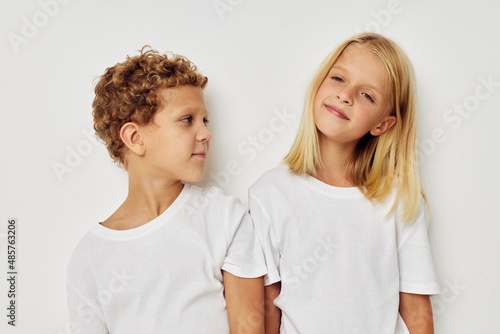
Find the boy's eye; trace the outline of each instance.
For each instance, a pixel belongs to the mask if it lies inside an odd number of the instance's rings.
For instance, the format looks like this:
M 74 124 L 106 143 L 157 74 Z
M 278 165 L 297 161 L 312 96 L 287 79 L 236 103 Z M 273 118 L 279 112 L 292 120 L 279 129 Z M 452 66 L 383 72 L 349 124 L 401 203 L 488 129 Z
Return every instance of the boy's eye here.
M 187 123 L 191 123 L 192 119 L 192 116 L 188 116 L 180 120 L 183 122 Z
M 369 100 L 369 101 L 374 102 L 373 98 L 368 94 L 366 93 L 362 93 L 363 96 Z
M 204 117 L 203 122 L 206 126 L 209 122 L 210 121 L 206 118 L 205 119 Z

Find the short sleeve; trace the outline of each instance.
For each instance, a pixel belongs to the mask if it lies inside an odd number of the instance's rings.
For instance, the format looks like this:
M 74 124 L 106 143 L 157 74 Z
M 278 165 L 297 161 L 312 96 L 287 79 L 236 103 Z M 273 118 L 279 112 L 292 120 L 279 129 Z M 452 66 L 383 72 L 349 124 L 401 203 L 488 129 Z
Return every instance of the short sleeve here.
M 255 234 L 255 230 L 247 209 L 234 199 L 232 199 L 228 211 L 232 213 L 226 219 L 226 234 L 228 238 L 228 246 L 222 269 L 236 276 L 244 278 L 254 278 L 263 276 L 267 273 L 261 247 Z
M 67 274 L 67 299 L 71 325 L 73 333 L 88 334 L 107 334 L 108 330 L 104 320 L 102 309 L 98 300 L 98 292 L 90 269 L 86 264 L 85 257 L 80 255 L 77 250 L 73 256 L 68 267 Z
M 398 260 L 400 276 L 400 292 L 428 295 L 440 294 L 440 289 L 435 274 L 427 231 L 428 225 L 426 205 L 422 200 L 420 206 L 418 217 L 414 222 L 405 222 L 397 221 Z
M 249 202 L 250 214 L 255 227 L 256 232 L 262 247 L 267 269 L 267 274 L 264 279 L 264 282 L 266 286 L 280 281 L 281 279 L 279 271 L 280 255 L 276 240 L 273 238 L 273 234 L 271 220 L 268 214 L 260 201 L 250 190 L 249 193 Z

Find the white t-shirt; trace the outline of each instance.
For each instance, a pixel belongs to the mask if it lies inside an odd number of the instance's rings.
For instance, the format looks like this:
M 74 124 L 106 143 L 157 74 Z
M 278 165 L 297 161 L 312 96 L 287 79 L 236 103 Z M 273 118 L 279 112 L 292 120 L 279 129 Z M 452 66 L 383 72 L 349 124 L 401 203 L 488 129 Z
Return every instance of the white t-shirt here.
M 421 210 L 416 221 L 412 223 L 405 223 L 398 220 L 399 208 L 397 213 L 384 218 L 392 206 L 394 195 L 383 203 L 376 205 L 367 200 L 357 188 L 342 188 L 330 186 L 308 175 L 299 176 L 289 173 L 287 165 L 266 172 L 249 190 L 249 201 L 250 211 L 257 233 L 263 245 L 268 271 L 264 281 L 267 286 L 281 280 L 281 293 L 273 303 L 282 310 L 281 333 L 292 334 L 324 334 L 409 333 L 399 314 L 399 292 L 422 294 L 437 294 L 440 290 L 435 277 L 428 240 L 425 206 L 421 204 Z
M 247 210 L 233 197 L 223 195 L 222 190 L 215 188 L 202 189 L 185 183 L 181 193 L 171 206 L 155 219 L 139 227 L 127 230 L 112 230 L 98 224 L 89 231 L 78 245 L 69 263 L 67 281 L 68 303 L 71 321 L 84 334 L 119 333 L 148 333 L 230 333 L 223 289 L 222 269 L 238 277 L 250 278 L 263 276 L 266 272 L 262 251 Z

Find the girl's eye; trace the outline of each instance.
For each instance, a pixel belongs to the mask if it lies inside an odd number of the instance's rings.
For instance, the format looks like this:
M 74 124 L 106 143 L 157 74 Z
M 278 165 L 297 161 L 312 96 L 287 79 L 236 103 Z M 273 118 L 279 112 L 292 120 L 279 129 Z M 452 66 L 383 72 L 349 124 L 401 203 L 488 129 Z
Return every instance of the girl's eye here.
M 180 120 L 183 122 L 187 123 L 191 123 L 192 121 L 192 116 L 188 116 Z
M 204 117 L 203 122 L 205 125 L 206 126 L 209 122 L 209 121 L 206 117 L 205 119 Z
M 333 76 L 332 79 L 339 82 L 343 83 L 344 82 L 342 78 L 335 76 Z
M 374 102 L 373 98 L 368 94 L 366 93 L 362 93 L 363 96 L 369 100 L 369 101 Z

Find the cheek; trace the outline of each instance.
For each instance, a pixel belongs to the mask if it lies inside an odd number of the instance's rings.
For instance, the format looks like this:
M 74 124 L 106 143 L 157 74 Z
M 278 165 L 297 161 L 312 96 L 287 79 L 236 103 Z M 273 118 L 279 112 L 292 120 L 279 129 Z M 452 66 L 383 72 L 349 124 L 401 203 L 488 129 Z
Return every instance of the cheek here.
M 367 131 L 368 132 L 372 129 L 380 124 L 384 119 L 385 112 L 383 112 L 380 110 L 375 110 L 371 109 L 371 111 L 369 108 L 359 112 L 360 118 L 361 123 L 363 126 Z
M 165 153 L 170 155 L 173 159 L 180 156 L 182 152 L 186 150 L 186 142 L 184 138 L 179 134 L 175 135 L 173 132 L 168 134 L 164 134 L 160 145 L 161 145 L 160 149 Z
M 331 119 L 325 113 L 317 112 L 319 113 L 314 112 L 313 115 L 314 122 L 316 129 L 317 132 L 318 130 L 318 133 L 328 133 L 332 131 L 335 126 L 333 122 L 331 122 Z
M 332 96 L 339 88 L 339 83 L 329 80 L 325 79 L 319 87 L 316 95 L 320 101 L 322 101 L 328 97 Z
M 317 127 L 320 122 L 321 116 L 317 110 L 318 108 L 315 106 L 314 105 L 313 112 L 313 120 L 315 125 L 316 125 Z
M 319 89 L 313 101 L 313 114 L 315 121 L 316 119 L 316 118 L 320 112 L 320 109 L 323 104 L 324 98 L 324 97 L 321 91 Z
M 322 84 L 319 88 L 317 92 L 314 100 L 314 104 L 321 104 L 324 99 L 325 98 L 327 94 L 326 93 L 326 89 L 324 86 L 324 84 Z
M 176 137 L 175 135 L 175 140 L 173 137 L 172 144 L 173 142 L 175 146 L 174 149 L 181 154 L 183 153 L 190 154 L 192 153 L 196 146 L 196 139 L 194 134 L 190 133 L 178 133 Z

